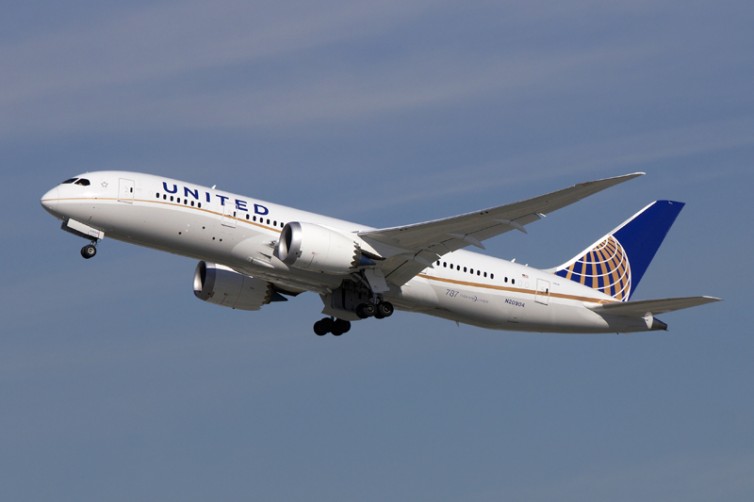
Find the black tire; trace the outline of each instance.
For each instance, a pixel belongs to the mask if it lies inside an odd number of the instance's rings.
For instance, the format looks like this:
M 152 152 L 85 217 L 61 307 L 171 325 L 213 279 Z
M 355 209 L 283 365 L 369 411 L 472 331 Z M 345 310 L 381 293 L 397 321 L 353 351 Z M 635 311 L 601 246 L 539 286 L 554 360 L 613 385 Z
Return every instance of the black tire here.
M 333 328 L 333 324 L 332 320 L 328 318 L 325 318 L 316 322 L 313 327 L 315 334 L 319 336 L 323 336 L 330 332 Z
M 394 312 L 394 306 L 389 302 L 380 302 L 377 306 L 375 317 L 382 318 L 390 317 Z
M 81 248 L 81 256 L 86 259 L 90 259 L 96 255 L 97 251 L 96 247 L 92 244 L 89 244 Z
M 348 321 L 340 319 L 336 319 L 333 324 L 332 335 L 339 336 L 348 332 L 351 327 L 351 323 Z
M 375 315 L 376 309 L 374 304 L 368 303 L 363 303 L 358 305 L 356 309 L 356 313 L 359 318 L 364 319 Z

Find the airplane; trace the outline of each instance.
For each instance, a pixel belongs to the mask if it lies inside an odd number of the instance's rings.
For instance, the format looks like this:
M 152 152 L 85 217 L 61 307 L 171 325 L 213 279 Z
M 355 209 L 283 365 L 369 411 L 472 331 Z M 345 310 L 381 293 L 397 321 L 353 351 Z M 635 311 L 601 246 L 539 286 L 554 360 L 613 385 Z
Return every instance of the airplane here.
M 395 309 L 426 314 L 482 328 L 513 331 L 594 334 L 667 330 L 668 325 L 655 316 L 720 300 L 712 296 L 700 296 L 633 301 L 633 294 L 684 203 L 666 200 L 654 201 L 570 260 L 545 271 L 464 249 L 471 246 L 484 249 L 483 240 L 511 231 L 527 233 L 526 226 L 567 205 L 645 174 L 640 172 L 582 183 L 523 201 L 436 220 L 388 228 L 374 228 L 204 186 L 150 174 L 121 171 L 97 171 L 69 178 L 45 193 L 40 202 L 46 211 L 62 221 L 61 229 L 91 241 L 80 250 L 86 260 L 96 255 L 98 243 L 105 237 L 198 259 L 193 279 L 194 295 L 203 301 L 235 309 L 253 311 L 304 292 L 315 292 L 322 298 L 324 318 L 313 324 L 315 334 L 339 336 L 349 331 L 353 320 L 390 318 Z

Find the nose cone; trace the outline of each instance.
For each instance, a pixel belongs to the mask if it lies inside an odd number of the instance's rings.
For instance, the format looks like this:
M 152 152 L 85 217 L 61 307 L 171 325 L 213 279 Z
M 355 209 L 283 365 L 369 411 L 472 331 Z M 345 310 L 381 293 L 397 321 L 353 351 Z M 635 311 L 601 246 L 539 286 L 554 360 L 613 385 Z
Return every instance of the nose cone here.
M 55 208 L 59 200 L 59 188 L 55 187 L 43 195 L 40 202 L 44 209 L 51 213 L 51 214 L 56 215 Z

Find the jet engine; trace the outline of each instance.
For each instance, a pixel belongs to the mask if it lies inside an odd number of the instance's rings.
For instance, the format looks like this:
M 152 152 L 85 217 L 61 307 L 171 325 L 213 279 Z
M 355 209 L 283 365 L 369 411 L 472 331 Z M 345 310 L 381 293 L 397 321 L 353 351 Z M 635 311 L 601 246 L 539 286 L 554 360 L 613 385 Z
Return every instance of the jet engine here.
M 302 270 L 339 275 L 345 275 L 355 271 L 360 267 L 370 266 L 376 263 L 365 256 L 360 247 L 354 239 L 346 234 L 316 224 L 300 222 L 289 222 L 283 229 L 274 251 L 275 256 L 290 267 Z
M 242 274 L 222 265 L 200 261 L 195 270 L 193 287 L 195 296 L 203 301 L 240 310 L 258 310 L 264 305 L 270 303 L 273 299 L 274 291 L 271 283 Z

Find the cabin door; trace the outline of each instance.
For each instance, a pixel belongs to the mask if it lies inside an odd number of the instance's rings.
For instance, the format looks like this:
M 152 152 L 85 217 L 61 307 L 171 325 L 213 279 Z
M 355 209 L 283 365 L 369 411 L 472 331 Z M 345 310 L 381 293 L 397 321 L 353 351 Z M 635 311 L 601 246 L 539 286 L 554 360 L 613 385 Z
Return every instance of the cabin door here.
M 537 279 L 537 285 L 535 299 L 536 302 L 545 305 L 549 305 L 550 287 L 550 282 L 542 279 Z
M 231 228 L 236 228 L 236 212 L 234 206 L 229 205 L 226 200 L 226 204 L 223 207 L 222 225 Z
M 133 180 L 120 178 L 119 183 L 118 202 L 133 203 L 134 197 L 135 187 L 135 183 Z

